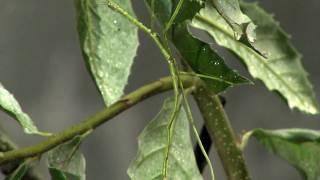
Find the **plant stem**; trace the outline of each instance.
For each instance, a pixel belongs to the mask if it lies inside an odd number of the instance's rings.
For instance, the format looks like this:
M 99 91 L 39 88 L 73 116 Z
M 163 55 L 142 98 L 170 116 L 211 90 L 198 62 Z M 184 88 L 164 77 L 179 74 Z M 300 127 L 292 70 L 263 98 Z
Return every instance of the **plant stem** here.
M 5 152 L 14 150 L 19 148 L 18 147 L 4 132 L 0 130 L 0 152 Z M 1 171 L 3 174 L 3 175 L 7 176 L 14 172 L 19 166 L 24 161 L 19 161 L 14 161 L 13 162 L 0 167 Z M 31 180 L 39 180 L 44 179 L 32 168 L 28 170 L 29 171 L 25 174 L 25 178 Z
M 208 131 L 214 143 L 221 160 L 227 176 L 229 180 L 248 180 L 252 179 L 249 176 L 244 159 L 243 154 L 236 142 L 235 136 L 232 128 L 228 118 L 225 112 L 218 96 L 214 94 L 203 85 L 203 86 L 197 88 L 194 94 L 196 100 L 202 114 Z
M 207 164 L 207 162 L 204 156 L 203 155 L 200 144 L 198 143 L 197 142 L 195 149 L 194 148 L 195 156 L 198 168 L 201 173 L 203 173 L 204 169 Z M 212 145 L 212 141 L 208 132 L 205 126 L 203 126 L 201 130 L 200 138 L 202 143 L 203 143 L 203 147 L 208 155 L 208 152 L 209 154 Z
M 107 108 L 84 121 L 72 127 L 68 128 L 61 132 L 53 135 L 42 142 L 38 144 L 24 148 L 23 148 L 2 153 L 0 153 L 0 165 L 14 160 L 27 158 L 39 155 L 71 139 L 76 136 L 84 133 L 96 128 L 101 125 L 107 122 L 114 117 L 120 113 L 147 98 L 160 93 L 164 92 L 173 88 L 173 81 L 171 77 L 166 77 L 152 83 L 146 85 L 127 95 L 117 102 Z M 193 77 L 187 76 L 180 76 L 180 78 L 184 86 L 184 87 L 188 88 L 196 84 L 198 79 Z

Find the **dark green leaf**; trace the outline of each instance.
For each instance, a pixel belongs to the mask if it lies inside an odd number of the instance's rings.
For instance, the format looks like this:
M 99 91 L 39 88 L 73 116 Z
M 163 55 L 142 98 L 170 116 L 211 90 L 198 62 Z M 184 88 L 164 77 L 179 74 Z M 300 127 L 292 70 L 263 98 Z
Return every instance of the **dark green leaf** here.
M 106 2 L 99 0 L 75 0 L 78 20 L 78 28 L 83 54 L 92 75 L 104 99 L 106 105 L 110 105 L 119 99 L 123 95 L 123 91 L 127 83 L 134 57 L 135 57 L 138 45 L 138 35 L 137 28 L 125 18 L 121 15 L 115 12 L 106 5 Z M 116 2 L 123 8 L 133 14 L 130 0 L 113 0 Z
M 232 51 L 243 60 L 252 76 L 262 80 L 269 89 L 278 91 L 287 101 L 290 108 L 297 108 L 307 113 L 314 114 L 318 113 L 318 107 L 312 87 L 307 77 L 307 74 L 301 64 L 301 56 L 292 46 L 289 41 L 288 37 L 273 18 L 255 4 L 245 3 L 242 4 L 243 11 L 257 24 L 255 46 L 261 49 L 267 50 L 266 58 L 250 48 L 247 45 L 235 40 L 233 37 L 233 31 L 228 24 L 219 14 L 211 4 L 207 3 L 205 8 L 200 11 L 192 21 L 192 26 L 206 31 L 215 39 L 218 44 L 227 48 Z
M 128 170 L 128 174 L 132 180 L 163 180 L 162 170 L 165 159 L 166 150 L 169 144 L 167 140 L 168 134 L 167 128 L 174 110 L 174 99 L 171 98 L 166 100 L 161 111 L 145 128 L 140 135 L 138 140 L 139 144 L 139 147 L 137 155 L 134 161 L 132 161 Z M 172 143 L 170 144 L 168 172 L 167 180 L 201 180 L 202 178 L 198 170 L 194 156 L 192 143 L 190 137 L 189 126 L 185 111 L 180 109 L 177 117 L 172 135 Z
M 19 104 L 15 98 L 9 91 L 5 89 L 1 83 L 0 84 L 0 109 L 2 109 L 10 115 L 10 116 L 14 117 L 23 128 L 25 133 L 30 134 L 34 134 L 45 135 L 45 133 L 39 132 L 37 128 L 34 124 L 32 120 L 29 116 L 29 115 L 23 112 Z
M 53 180 L 85 180 L 85 159 L 82 153 L 79 152 L 78 149 L 80 145 L 82 140 L 82 136 L 77 136 L 72 140 L 59 146 L 48 152 L 48 161 L 49 171 L 51 176 Z
M 222 92 L 227 88 L 238 84 L 249 83 L 249 81 L 239 75 L 239 74 L 227 67 L 223 60 L 216 52 L 211 49 L 209 45 L 195 38 L 190 34 L 188 30 L 186 21 L 194 16 L 202 7 L 201 1 L 185 0 L 183 5 L 173 25 L 172 32 L 172 36 L 171 40 L 180 53 L 183 58 L 190 66 L 196 73 L 211 77 L 212 78 L 201 78 L 206 82 L 208 86 L 213 92 L 218 93 Z M 161 1 L 164 4 L 170 4 L 165 6 L 160 6 L 155 9 L 155 15 L 160 14 L 157 12 L 170 12 L 169 8 L 172 8 L 172 5 L 169 0 Z M 168 21 L 169 17 L 163 18 L 161 16 L 157 16 L 163 26 Z M 151 1 L 149 0 L 147 2 L 149 6 Z M 177 4 L 178 0 L 174 2 Z
M 247 133 L 245 141 L 251 136 L 255 137 L 255 138 L 269 150 L 273 153 L 287 161 L 297 169 L 299 170 L 305 179 L 310 180 L 319 180 L 320 178 L 320 140 L 320 131 L 311 130 L 303 129 L 293 129 L 271 130 L 257 129 Z
M 206 83 L 210 89 L 215 93 L 219 93 L 223 91 L 227 88 L 239 84 L 243 84 L 251 82 L 241 76 L 236 72 L 227 67 L 223 60 L 215 51 L 211 49 L 209 45 L 193 37 L 188 31 L 186 23 L 182 23 L 175 26 L 173 41 L 176 47 L 179 51 L 181 55 L 188 63 L 193 70 L 197 73 L 213 77 L 209 79 L 207 78 L 202 78 Z
M 31 159 L 33 158 L 29 159 L 28 159 L 22 162 L 14 172 L 8 176 L 7 176 L 5 180 L 22 180 L 25 175 L 32 165 L 32 163 L 33 163 L 35 159 Z

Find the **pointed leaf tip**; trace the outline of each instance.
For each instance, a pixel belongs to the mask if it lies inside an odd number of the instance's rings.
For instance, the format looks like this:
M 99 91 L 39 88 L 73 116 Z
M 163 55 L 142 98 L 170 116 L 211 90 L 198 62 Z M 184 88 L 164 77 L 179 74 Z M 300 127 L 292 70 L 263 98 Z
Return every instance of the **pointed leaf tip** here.
M 137 28 L 124 17 L 111 9 L 106 4 L 99 0 L 75 0 L 76 4 L 78 27 L 79 36 L 83 54 L 89 70 L 103 98 L 106 105 L 110 105 L 119 99 L 123 94 L 124 89 L 127 83 L 131 67 L 136 54 L 139 42 L 138 41 L 138 33 Z M 130 0 L 113 0 L 116 2 L 123 8 L 132 14 L 133 12 Z
M 23 127 L 25 133 L 29 134 L 48 135 L 50 134 L 48 133 L 39 132 L 37 127 L 34 124 L 32 120 L 29 115 L 23 112 L 20 105 L 13 95 L 7 90 L 4 87 L 0 82 L 0 110 L 2 109 L 6 112 L 11 116 L 17 120 L 19 124 Z
M 229 49 L 234 52 L 237 56 L 241 58 L 248 68 L 250 74 L 254 77 L 262 80 L 269 90 L 274 90 L 279 92 L 286 100 L 291 109 L 296 108 L 304 112 L 311 114 L 317 114 L 319 110 L 318 106 L 312 86 L 302 65 L 301 64 L 301 56 L 291 44 L 286 34 L 277 24 L 274 19 L 256 4 L 248 3 L 241 3 L 241 8 L 252 20 L 257 25 L 256 34 L 255 47 L 266 50 L 266 58 L 244 43 L 238 41 L 233 38 L 233 30 L 225 20 L 215 9 L 210 3 L 207 3 L 205 8 L 200 11 L 195 17 L 192 22 L 192 26 L 208 32 L 215 40 L 218 44 Z

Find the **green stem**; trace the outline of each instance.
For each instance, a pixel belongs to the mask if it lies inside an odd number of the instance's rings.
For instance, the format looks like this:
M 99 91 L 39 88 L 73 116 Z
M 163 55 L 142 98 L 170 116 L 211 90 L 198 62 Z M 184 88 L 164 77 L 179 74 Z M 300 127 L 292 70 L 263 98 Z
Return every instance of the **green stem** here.
M 173 81 L 171 77 L 167 77 L 146 85 L 127 95 L 117 102 L 100 112 L 89 118 L 83 122 L 78 124 L 52 136 L 48 138 L 44 141 L 32 146 L 27 147 L 2 153 L 0 153 L 0 165 L 11 161 L 19 159 L 23 159 L 35 156 L 40 155 L 53 148 L 71 139 L 76 136 L 84 133 L 96 128 L 101 125 L 107 122 L 114 117 L 125 110 L 131 107 L 137 103 L 147 98 L 165 91 L 173 89 Z M 180 78 L 183 83 L 184 87 L 188 88 L 196 84 L 197 79 L 189 76 L 180 76 Z
M 205 121 L 206 126 L 212 139 L 214 143 L 221 160 L 226 173 L 229 180 L 250 180 L 250 177 L 248 173 L 242 152 L 238 146 L 236 140 L 235 135 L 232 128 L 228 118 L 220 101 L 218 96 L 214 94 L 204 86 L 200 86 L 202 87 L 198 87 L 194 94 L 196 100 Z
M 0 131 L 0 152 L 4 152 L 11 151 L 17 149 L 18 149 L 18 147 L 1 129 Z M 3 175 L 7 176 L 14 172 L 19 166 L 24 161 L 12 161 L 14 162 L 5 165 L 0 168 L 3 174 Z M 34 168 L 30 168 L 32 169 L 29 169 L 25 176 L 26 179 L 33 180 L 39 180 L 43 179 Z

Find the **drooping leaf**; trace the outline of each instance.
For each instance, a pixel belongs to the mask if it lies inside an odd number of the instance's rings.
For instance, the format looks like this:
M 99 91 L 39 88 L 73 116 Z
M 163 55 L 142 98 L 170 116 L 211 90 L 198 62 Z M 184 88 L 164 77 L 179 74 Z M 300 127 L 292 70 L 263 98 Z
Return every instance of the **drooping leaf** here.
M 24 160 L 17 168 L 14 172 L 5 178 L 5 180 L 20 180 L 24 179 L 24 175 L 25 176 L 27 172 L 30 168 L 35 159 L 33 158 L 29 158 L 31 159 Z
M 172 30 L 172 35 L 171 39 L 173 43 L 183 58 L 193 70 L 197 73 L 207 76 L 212 78 L 202 78 L 207 84 L 210 89 L 215 93 L 219 93 L 225 90 L 227 88 L 239 84 L 249 83 L 250 81 L 244 78 L 234 71 L 227 67 L 223 60 L 215 51 L 211 49 L 209 45 L 193 37 L 188 30 L 186 21 L 193 18 L 193 17 L 203 6 L 200 1 L 185 0 L 181 9 L 173 25 Z M 154 13 L 159 20 L 162 26 L 164 26 L 170 18 L 170 16 L 157 16 L 161 12 L 170 12 L 171 8 L 178 2 L 176 0 L 174 4 L 170 4 L 171 0 L 165 0 L 163 1 L 157 1 L 156 7 Z M 147 0 L 148 5 L 150 6 L 151 0 Z M 161 7 L 157 5 L 162 3 Z
M 286 99 L 290 108 L 296 108 L 307 113 L 314 114 L 318 113 L 318 107 L 312 87 L 307 77 L 307 74 L 301 64 L 301 56 L 290 43 L 288 37 L 273 18 L 255 4 L 249 3 L 243 3 L 241 7 L 245 13 L 249 16 L 258 27 L 256 30 L 256 37 L 255 46 L 267 50 L 266 58 L 262 56 L 246 45 L 238 41 L 233 38 L 233 31 L 228 24 L 219 14 L 215 9 L 212 4 L 207 3 L 205 8 L 200 11 L 200 13 L 196 15 L 192 22 L 192 26 L 206 31 L 213 37 L 218 44 L 227 48 L 232 51 L 243 60 L 252 76 L 262 80 L 269 90 L 276 90 Z
M 256 129 L 247 133 L 246 138 L 252 136 L 254 137 L 269 150 L 276 155 L 287 161 L 297 169 L 302 175 L 306 180 L 319 180 L 320 178 L 320 140 L 320 131 L 311 130 L 303 129 L 292 129 L 272 130 Z M 247 141 L 247 139 L 244 140 Z
M 125 18 L 121 15 L 115 12 L 106 5 L 106 2 L 99 0 L 75 0 L 77 13 L 78 25 L 78 30 L 83 53 L 85 60 L 92 75 L 96 82 L 96 84 L 102 95 L 106 105 L 110 105 L 119 99 L 123 95 L 123 91 L 127 83 L 134 57 L 135 57 L 138 45 L 138 35 L 137 28 Z M 113 0 L 116 2 L 133 15 L 133 12 L 130 0 Z
M 72 140 L 61 145 L 48 152 L 48 165 L 50 174 L 52 178 L 52 180 L 85 180 L 86 175 L 85 174 L 85 159 L 82 153 L 80 153 L 78 149 L 80 145 L 82 140 L 82 136 L 77 136 Z
M 241 11 L 240 7 L 239 0 L 211 0 L 215 8 L 219 13 L 226 21 L 232 28 L 234 32 L 235 37 L 238 41 L 243 35 L 246 35 L 249 41 L 253 42 L 255 38 L 254 29 L 251 29 L 255 27 L 250 18 Z M 251 28 L 247 29 L 248 25 Z
M 165 155 L 168 144 L 167 138 L 168 134 L 167 128 L 174 110 L 174 98 L 171 98 L 166 100 L 160 113 L 147 125 L 139 136 L 138 143 L 138 152 L 136 157 L 129 166 L 128 173 L 129 177 L 133 180 L 163 180 L 162 170 L 165 159 Z M 198 169 L 196 163 L 193 151 L 193 148 L 190 137 L 189 126 L 185 111 L 182 109 L 179 110 L 172 135 L 172 139 L 168 159 L 167 180 L 201 180 L 202 178 Z
M 29 115 L 23 112 L 20 105 L 13 95 L 7 90 L 4 87 L 0 82 L 0 109 L 4 110 L 6 112 L 11 116 L 17 120 L 19 124 L 23 127 L 25 133 L 30 134 L 34 134 L 45 135 L 45 133 L 39 132 L 37 128 L 34 124 L 32 120 L 29 116 Z

